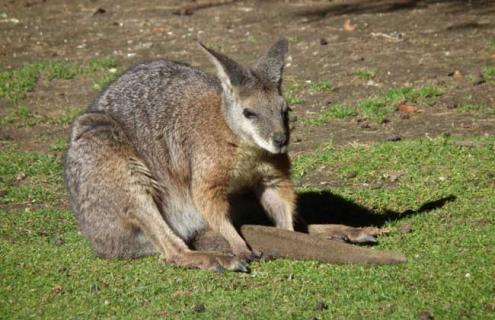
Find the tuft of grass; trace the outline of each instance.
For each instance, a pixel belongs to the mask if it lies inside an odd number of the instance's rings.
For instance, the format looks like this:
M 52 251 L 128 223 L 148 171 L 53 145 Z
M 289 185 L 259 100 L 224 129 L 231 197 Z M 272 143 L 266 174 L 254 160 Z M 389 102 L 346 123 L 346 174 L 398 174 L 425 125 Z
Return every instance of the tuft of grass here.
M 78 107 L 66 107 L 60 115 L 56 116 L 50 116 L 42 115 L 32 112 L 32 110 L 25 106 L 19 105 L 20 106 L 8 108 L 7 115 L 0 120 L 0 124 L 14 124 L 18 127 L 32 127 L 40 124 L 63 125 L 67 125 L 73 122 L 77 116 L 79 116 L 84 110 L 84 108 Z
M 65 139 L 60 138 L 55 141 L 54 141 L 50 147 L 51 150 L 54 151 L 61 152 L 59 151 L 64 151 L 66 150 L 68 146 L 67 145 L 67 140 Z
M 301 97 L 301 91 L 304 87 L 304 85 L 299 83 L 295 83 L 293 82 L 286 85 L 286 89 L 284 93 L 284 96 L 286 100 L 289 105 L 299 105 L 304 104 L 305 100 Z
M 442 95 L 443 93 L 439 88 L 429 85 L 417 88 L 411 87 L 392 88 L 386 91 L 384 95 L 384 98 L 387 103 L 396 104 L 405 101 L 416 103 L 421 99 L 433 99 L 438 97 Z
M 57 193 L 60 193 L 64 187 L 63 182 L 60 159 L 47 155 L 30 152 L 23 152 L 8 148 L 0 152 L 0 183 L 0 204 L 19 203 L 49 203 L 55 199 Z
M 386 100 L 376 97 L 372 97 L 358 102 L 357 107 L 362 111 L 365 116 L 369 118 L 380 122 L 384 120 L 389 115 L 395 111 L 395 109 L 392 105 L 387 103 Z
M 56 125 L 67 125 L 72 123 L 79 115 L 83 113 L 84 109 L 85 108 L 77 107 L 65 107 L 61 115 L 60 115 L 56 117 L 47 118 L 45 122 Z
M 358 70 L 353 73 L 354 76 L 362 80 L 369 81 L 367 80 L 372 80 L 376 75 L 376 71 L 371 69 L 360 69 L 362 70 Z
M 7 113 L 0 121 L 1 125 L 17 123 L 15 124 L 20 127 L 23 126 L 31 127 L 37 125 L 43 121 L 43 117 L 33 113 L 30 108 L 23 105 L 19 105 L 16 107 L 12 107 L 7 109 Z
M 40 74 L 40 68 L 39 64 L 28 64 L 17 70 L 0 72 L 0 98 L 5 98 L 14 102 L 15 103 L 22 99 L 27 92 L 32 91 L 35 85 Z
M 116 70 L 114 61 L 109 58 L 95 58 L 90 60 L 86 64 L 80 65 L 63 62 L 47 62 L 27 64 L 18 69 L 0 72 L 0 98 L 4 98 L 11 101 L 15 104 L 19 103 L 25 97 L 26 93 L 33 90 L 38 80 L 41 76 L 45 76 L 50 80 L 69 80 L 79 77 L 98 76 L 105 80 L 100 79 L 95 81 L 102 81 L 107 84 L 111 78 L 116 78 Z
M 495 107 L 491 107 L 485 104 L 479 103 L 467 103 L 459 106 L 458 110 L 461 112 L 476 112 L 484 114 L 495 114 Z
M 355 109 L 345 104 L 339 103 L 329 105 L 322 113 L 320 113 L 317 117 L 306 120 L 308 124 L 315 125 L 321 125 L 328 122 L 330 120 L 336 118 L 341 119 L 351 117 L 358 115 Z
M 333 89 L 333 86 L 331 82 L 327 80 L 323 80 L 319 81 L 314 81 L 308 84 L 308 87 L 310 91 L 315 92 L 320 92 L 329 91 Z
M 493 80 L 495 80 L 495 65 L 489 65 L 491 66 L 486 66 L 482 71 L 482 75 L 484 79 L 488 81 Z

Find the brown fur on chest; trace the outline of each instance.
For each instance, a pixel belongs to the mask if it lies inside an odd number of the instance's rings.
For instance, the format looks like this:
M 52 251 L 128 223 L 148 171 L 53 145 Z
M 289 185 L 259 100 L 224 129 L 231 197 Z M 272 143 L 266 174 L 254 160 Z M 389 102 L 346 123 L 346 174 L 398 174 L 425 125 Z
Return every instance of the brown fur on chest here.
M 235 155 L 230 174 L 228 189 L 229 192 L 237 192 L 246 189 L 253 189 L 263 184 L 269 184 L 274 181 L 281 178 L 287 178 L 289 175 L 289 160 L 287 155 L 271 155 L 264 151 L 248 146 L 240 146 Z

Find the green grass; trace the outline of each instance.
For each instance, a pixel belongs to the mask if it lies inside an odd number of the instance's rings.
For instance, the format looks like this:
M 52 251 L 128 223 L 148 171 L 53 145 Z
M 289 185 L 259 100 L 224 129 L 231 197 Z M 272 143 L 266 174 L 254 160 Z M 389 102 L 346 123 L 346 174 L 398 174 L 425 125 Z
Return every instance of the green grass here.
M 359 101 L 353 106 L 348 106 L 341 103 L 336 103 L 330 106 L 315 117 L 306 120 L 306 124 L 319 125 L 326 123 L 334 118 L 345 118 L 360 115 L 377 122 L 383 122 L 396 111 L 400 103 L 407 101 L 421 106 L 428 105 L 433 105 L 438 97 L 444 93 L 438 87 L 427 85 L 420 87 L 406 87 L 392 88 L 385 91 L 382 96 L 373 96 Z
M 489 65 L 491 66 L 486 66 L 482 71 L 482 75 L 484 79 L 488 81 L 495 80 L 495 65 Z
M 467 103 L 459 106 L 458 110 L 461 112 L 477 113 L 486 114 L 495 114 L 495 107 L 491 107 L 485 104 L 481 103 Z
M 32 110 L 27 107 L 22 105 L 18 105 L 17 107 L 9 107 L 7 110 L 7 114 L 0 120 L 0 124 L 15 124 L 16 127 L 32 127 L 40 124 L 63 125 L 68 125 L 74 121 L 74 119 L 84 111 L 84 108 L 78 107 L 65 107 L 62 112 L 58 115 L 54 116 L 49 116 L 36 113 L 32 112 Z
M 407 101 L 415 103 L 421 99 L 425 99 L 436 98 L 442 95 L 442 91 L 438 88 L 430 85 L 428 85 L 421 87 L 417 88 L 413 87 L 409 87 L 393 88 L 386 91 L 384 95 L 384 99 L 386 103 L 397 104 L 403 101 Z
M 305 101 L 302 97 L 306 89 L 313 93 L 320 92 L 330 91 L 334 88 L 331 82 L 327 80 L 323 80 L 321 81 L 316 81 L 305 84 L 293 82 L 289 83 L 285 85 L 284 96 L 286 100 L 289 105 L 300 105 L 305 103 Z
M 314 81 L 308 84 L 308 87 L 310 91 L 315 92 L 322 92 L 329 91 L 333 89 L 333 86 L 331 82 L 327 80 L 323 80 L 319 81 Z
M 61 171 L 61 164 L 60 160 L 52 156 L 43 154 L 28 152 L 20 152 L 10 148 L 6 148 L 0 152 L 0 204 L 20 203 L 24 204 L 43 203 L 52 201 L 61 193 L 64 187 Z
M 355 109 L 347 105 L 339 103 L 335 103 L 328 106 L 326 108 L 322 113 L 319 113 L 317 117 L 311 118 L 306 121 L 308 124 L 315 125 L 321 125 L 328 122 L 331 119 L 337 118 L 342 119 L 350 117 L 353 117 L 357 115 Z
M 292 82 L 294 83 L 290 83 L 285 86 L 284 96 L 286 100 L 289 105 L 299 105 L 304 104 L 305 100 L 301 97 L 301 92 L 305 85 L 297 83 Z
M 367 118 L 380 122 L 384 120 L 387 116 L 395 111 L 395 108 L 384 100 L 376 97 L 372 97 L 358 102 L 357 106 Z
M 25 97 L 26 93 L 33 90 L 38 80 L 42 76 L 46 77 L 50 80 L 70 80 L 79 77 L 96 77 L 95 83 L 105 84 L 116 78 L 115 63 L 111 58 L 93 58 L 82 65 L 63 62 L 46 62 L 26 64 L 18 69 L 0 72 L 0 98 L 5 98 L 11 101 L 15 104 L 19 103 Z
M 495 272 L 495 184 L 493 176 L 495 137 L 473 138 L 481 146 L 473 148 L 457 146 L 448 138 L 410 140 L 356 147 L 337 148 L 328 144 L 312 153 L 302 154 L 294 160 L 294 177 L 301 177 L 324 165 L 326 172 L 348 182 L 331 190 L 337 195 L 377 212 L 413 210 L 430 201 L 453 195 L 457 199 L 429 212 L 412 216 L 397 222 L 388 221 L 387 226 L 394 227 L 401 223 L 411 224 L 413 232 L 406 234 L 395 232 L 381 239 L 377 248 L 403 252 L 410 259 L 405 265 L 372 267 L 331 265 L 314 262 L 290 261 L 253 262 L 251 274 L 217 273 L 182 269 L 160 263 L 156 256 L 131 261 L 98 259 L 78 231 L 75 220 L 70 212 L 57 207 L 57 199 L 64 199 L 61 162 L 50 155 L 18 151 L 12 147 L 0 149 L 0 312 L 5 319 L 48 318 L 53 319 L 104 318 L 145 319 L 162 317 L 173 319 L 307 319 L 311 317 L 322 319 L 417 319 L 419 312 L 427 310 L 437 319 L 491 319 L 495 315 L 486 305 L 495 302 L 495 286 L 493 280 Z M 395 184 L 373 189 L 367 185 L 383 181 L 384 174 L 400 170 L 404 173 Z M 194 304 L 203 303 L 207 310 L 199 315 L 193 311 Z M 319 311 L 313 309 L 320 300 L 328 304 L 328 309 Z M 14 178 L 23 172 L 28 177 L 19 182 Z M 44 192 L 47 196 L 40 196 L 36 192 Z M 345 178 L 353 171 L 353 178 Z
M 354 76 L 362 80 L 369 81 L 367 80 L 372 80 L 376 75 L 376 71 L 371 69 L 363 69 L 353 72 L 353 74 Z

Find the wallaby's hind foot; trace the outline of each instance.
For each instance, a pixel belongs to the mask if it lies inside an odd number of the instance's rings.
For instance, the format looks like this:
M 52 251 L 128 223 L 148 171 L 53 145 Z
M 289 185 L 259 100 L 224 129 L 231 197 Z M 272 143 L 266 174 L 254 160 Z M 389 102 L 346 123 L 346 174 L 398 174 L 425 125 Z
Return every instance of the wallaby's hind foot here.
M 328 239 L 333 240 L 337 240 L 346 241 L 352 243 L 376 243 L 377 241 L 376 237 L 382 235 L 390 233 L 390 231 L 388 228 L 366 227 L 352 227 L 344 225 L 334 224 L 312 224 L 307 227 L 309 234 Z
M 225 270 L 240 272 L 249 272 L 249 270 L 247 262 L 236 256 L 213 252 L 188 251 L 174 256 L 162 258 L 165 262 L 174 264 L 178 266 L 203 269 L 211 271 L 222 272 Z

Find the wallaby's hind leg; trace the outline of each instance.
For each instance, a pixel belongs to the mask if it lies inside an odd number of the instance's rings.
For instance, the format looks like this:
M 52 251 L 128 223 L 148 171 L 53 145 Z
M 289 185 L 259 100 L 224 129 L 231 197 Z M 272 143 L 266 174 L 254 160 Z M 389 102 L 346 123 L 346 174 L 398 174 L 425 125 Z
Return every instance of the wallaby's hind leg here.
M 192 252 L 181 238 L 177 236 L 167 224 L 157 206 L 156 201 L 166 201 L 166 191 L 153 178 L 151 173 L 139 158 L 116 122 L 103 113 L 90 113 L 80 116 L 75 122 L 72 129 L 70 146 L 66 157 L 65 172 L 73 209 L 76 213 L 83 233 L 91 242 L 98 255 L 105 257 L 114 257 L 123 258 L 134 257 L 159 252 L 164 260 L 183 266 L 215 270 L 226 269 L 240 271 L 247 271 L 245 264 L 237 258 L 216 253 Z
M 330 239 L 347 241 L 353 243 L 376 243 L 377 241 L 376 236 L 388 234 L 390 230 L 386 228 L 366 227 L 352 227 L 344 225 L 334 224 L 312 224 L 307 226 L 308 233 L 320 237 Z

